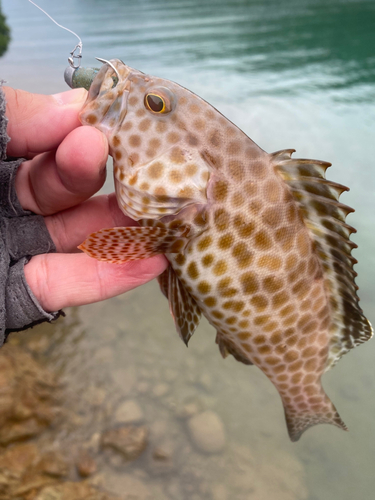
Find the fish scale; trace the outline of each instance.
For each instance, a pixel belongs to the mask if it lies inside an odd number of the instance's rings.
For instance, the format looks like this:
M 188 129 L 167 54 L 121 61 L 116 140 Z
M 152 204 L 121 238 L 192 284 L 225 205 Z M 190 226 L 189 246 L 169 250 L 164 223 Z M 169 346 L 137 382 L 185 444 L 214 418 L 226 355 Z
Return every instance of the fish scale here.
M 118 85 L 113 86 L 113 69 L 107 64 L 102 67 L 90 88 L 87 101 L 81 113 L 81 123 L 94 126 L 106 134 L 113 158 L 117 200 L 124 213 L 140 223 L 139 228 L 113 228 L 90 235 L 80 248 L 95 258 L 110 262 L 119 262 L 165 253 L 171 266 L 158 278 L 162 291 L 167 298 L 177 331 L 186 344 L 195 331 L 202 313 L 217 330 L 216 341 L 224 358 L 231 353 L 237 360 L 260 368 L 275 385 L 282 399 L 290 438 L 295 442 L 307 428 L 318 423 L 329 423 L 347 429 L 321 385 L 321 376 L 349 349 L 371 337 L 372 331 L 358 304 L 351 251 L 355 245 L 348 239 L 354 230 L 345 223 L 345 216 L 353 210 L 337 201 L 346 188 L 325 179 L 326 161 L 291 159 L 294 149 L 268 154 L 207 102 L 173 82 L 141 73 L 118 60 L 111 60 L 119 75 Z

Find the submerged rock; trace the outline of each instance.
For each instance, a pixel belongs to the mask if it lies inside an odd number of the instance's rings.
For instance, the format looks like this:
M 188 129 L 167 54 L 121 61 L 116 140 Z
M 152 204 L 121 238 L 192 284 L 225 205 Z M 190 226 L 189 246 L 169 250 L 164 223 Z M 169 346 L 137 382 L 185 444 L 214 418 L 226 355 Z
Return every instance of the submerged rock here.
M 37 436 L 54 420 L 59 411 L 57 406 L 58 400 L 59 385 L 54 374 L 41 366 L 27 353 L 18 347 L 6 344 L 0 351 L 0 445 L 6 445 L 13 442 Z
M 214 412 L 209 410 L 191 417 L 188 421 L 188 428 L 191 439 L 196 448 L 200 451 L 206 453 L 220 453 L 224 448 L 226 442 L 224 424 L 218 415 Z
M 104 448 L 109 448 L 121 454 L 126 461 L 131 461 L 138 458 L 146 448 L 148 440 L 148 429 L 144 426 L 137 427 L 135 426 L 125 426 L 110 430 L 102 434 L 101 441 L 101 446 Z
M 17 498 L 34 498 L 33 494 L 46 486 L 57 484 L 68 475 L 69 469 L 69 465 L 63 456 L 57 452 L 48 452 L 42 453 L 37 445 L 33 443 L 23 443 L 10 446 L 0 457 L 0 500 L 11 500 Z

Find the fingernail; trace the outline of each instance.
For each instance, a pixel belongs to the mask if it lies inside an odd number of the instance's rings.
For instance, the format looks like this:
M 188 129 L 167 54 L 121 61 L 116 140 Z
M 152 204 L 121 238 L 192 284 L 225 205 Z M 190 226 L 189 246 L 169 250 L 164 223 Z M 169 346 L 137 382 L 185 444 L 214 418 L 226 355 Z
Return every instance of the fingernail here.
M 78 88 L 80 89 L 75 89 L 60 93 L 54 94 L 52 96 L 56 101 L 60 105 L 71 105 L 82 104 L 85 102 L 87 95 L 87 91 L 82 88 Z

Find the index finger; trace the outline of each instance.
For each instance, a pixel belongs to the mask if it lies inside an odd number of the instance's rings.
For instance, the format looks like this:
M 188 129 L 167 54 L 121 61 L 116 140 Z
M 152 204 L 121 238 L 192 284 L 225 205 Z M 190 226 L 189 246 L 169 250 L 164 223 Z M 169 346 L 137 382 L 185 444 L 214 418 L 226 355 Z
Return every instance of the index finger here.
M 67 134 L 80 125 L 78 114 L 86 99 L 87 91 L 83 89 L 77 89 L 53 95 L 32 94 L 25 91 L 13 89 L 9 87 L 3 87 L 6 99 L 6 114 L 8 121 L 7 132 L 11 140 L 6 147 L 8 156 L 29 158 L 39 153 L 49 151 L 57 148 Z

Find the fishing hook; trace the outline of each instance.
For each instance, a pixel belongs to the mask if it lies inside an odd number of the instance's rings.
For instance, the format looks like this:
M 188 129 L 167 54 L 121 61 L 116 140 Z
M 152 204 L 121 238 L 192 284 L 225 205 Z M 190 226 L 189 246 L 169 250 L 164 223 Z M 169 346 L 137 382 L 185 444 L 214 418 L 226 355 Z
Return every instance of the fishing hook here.
M 111 62 L 101 58 L 96 57 L 96 58 L 99 62 L 106 63 L 113 69 L 116 74 L 119 82 L 120 80 L 120 76 L 117 70 L 113 64 Z

